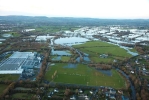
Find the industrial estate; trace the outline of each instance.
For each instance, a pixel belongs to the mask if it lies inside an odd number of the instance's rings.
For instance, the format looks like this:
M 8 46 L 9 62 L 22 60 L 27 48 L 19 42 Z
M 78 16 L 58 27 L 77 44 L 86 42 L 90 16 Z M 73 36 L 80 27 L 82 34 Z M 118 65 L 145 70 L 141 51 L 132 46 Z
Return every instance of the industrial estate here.
M 148 20 L 117 20 L 88 19 L 74 18 L 55 18 L 39 17 L 17 16 L 0 16 L 0 100 L 146 100 L 149 96 L 149 27 Z

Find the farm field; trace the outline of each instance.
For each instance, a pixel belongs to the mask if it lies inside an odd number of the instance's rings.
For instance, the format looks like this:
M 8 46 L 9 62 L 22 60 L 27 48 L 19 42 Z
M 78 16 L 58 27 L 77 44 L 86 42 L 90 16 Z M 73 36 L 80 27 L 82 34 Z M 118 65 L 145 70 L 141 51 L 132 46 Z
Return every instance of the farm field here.
M 13 80 L 17 80 L 18 79 L 20 75 L 16 75 L 6 74 L 0 74 L 0 80 L 4 80 L 2 81 L 6 80 L 13 81 Z
M 115 70 L 113 69 L 111 70 L 112 74 L 112 76 L 109 76 L 98 71 L 93 68 L 87 66 L 82 64 L 77 64 L 76 68 L 67 68 L 63 67 L 68 65 L 64 63 L 56 63 L 55 65 L 51 66 L 50 67 L 48 71 L 47 71 L 45 75 L 45 79 L 50 81 L 64 83 L 77 84 L 81 84 L 91 86 L 110 86 L 118 89 L 119 88 L 125 88 L 125 81 L 121 75 Z M 55 75 L 53 74 L 56 73 Z M 53 79 L 52 77 L 53 75 Z
M 12 95 L 12 98 L 17 98 L 20 99 L 18 98 L 27 99 L 31 99 L 33 96 L 33 94 L 27 93 L 16 93 Z
M 1 84 L 0 85 L 0 96 L 2 92 L 3 94 L 3 92 L 7 87 L 9 85 Z
M 89 54 L 89 56 L 91 60 L 91 61 L 96 62 L 103 62 L 107 63 L 111 62 L 109 63 L 113 62 L 114 59 L 120 60 L 124 60 L 122 59 L 132 57 L 128 52 L 127 54 L 127 51 L 122 48 L 121 48 L 116 45 L 110 44 L 105 42 L 99 41 L 90 41 L 92 42 L 87 42 L 83 44 L 77 45 L 73 45 L 74 48 L 78 49 L 83 52 Z M 104 57 L 102 58 L 99 56 L 101 55 L 104 54 L 108 55 L 105 59 Z

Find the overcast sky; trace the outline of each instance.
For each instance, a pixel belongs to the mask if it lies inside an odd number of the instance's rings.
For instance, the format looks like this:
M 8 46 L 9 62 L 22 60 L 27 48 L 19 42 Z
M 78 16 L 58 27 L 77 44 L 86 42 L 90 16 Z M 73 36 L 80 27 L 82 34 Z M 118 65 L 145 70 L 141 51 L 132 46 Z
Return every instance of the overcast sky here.
M 138 18 L 149 19 L 149 0 L 0 0 L 0 15 L 22 15 L 39 16 L 58 17 L 83 17 L 102 18 L 121 18 L 134 19 Z

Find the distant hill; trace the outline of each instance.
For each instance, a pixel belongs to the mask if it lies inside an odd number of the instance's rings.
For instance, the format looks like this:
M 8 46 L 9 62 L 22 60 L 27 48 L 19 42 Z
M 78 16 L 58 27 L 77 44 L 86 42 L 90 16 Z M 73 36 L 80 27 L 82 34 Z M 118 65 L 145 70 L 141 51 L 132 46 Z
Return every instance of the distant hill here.
M 17 23 L 15 22 L 22 23 L 41 23 L 55 25 L 76 25 L 87 26 L 91 26 L 108 25 L 126 25 L 130 26 L 128 25 L 135 26 L 142 26 L 149 27 L 149 19 L 106 19 L 90 18 L 81 18 L 65 17 L 52 17 L 38 16 L 32 17 L 34 16 L 0 16 L 0 21 L 1 23 L 6 22 Z

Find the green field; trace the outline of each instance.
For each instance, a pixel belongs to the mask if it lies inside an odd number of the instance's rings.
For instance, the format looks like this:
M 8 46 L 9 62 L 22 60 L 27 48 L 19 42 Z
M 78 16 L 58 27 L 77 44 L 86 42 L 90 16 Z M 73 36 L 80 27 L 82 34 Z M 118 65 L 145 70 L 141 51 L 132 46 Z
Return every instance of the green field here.
M 3 94 L 4 89 L 5 90 L 8 85 L 2 84 L 0 84 L 0 96 L 2 92 Z
M 21 35 L 19 33 L 15 32 L 8 32 L 5 34 L 10 34 L 14 37 L 19 37 Z
M 113 62 L 114 59 L 112 58 L 107 57 L 109 58 L 102 58 L 95 56 L 93 56 L 89 58 L 91 59 L 91 60 L 95 62 L 101 62 L 108 63 Z
M 121 75 L 115 70 L 114 69 L 110 70 L 112 71 L 112 76 L 108 76 L 104 74 L 101 73 L 93 68 L 91 68 L 87 66 L 82 64 L 77 64 L 79 65 L 75 68 L 66 68 L 62 67 L 67 65 L 63 63 L 62 63 L 57 63 L 53 66 L 50 66 L 49 70 L 47 71 L 45 75 L 45 79 L 50 81 L 66 83 L 76 84 L 80 84 L 92 86 L 110 86 L 116 88 L 125 88 L 125 81 Z M 53 79 L 52 80 L 52 76 L 57 70 L 57 73 Z
M 99 41 L 90 41 L 92 42 L 87 42 L 83 44 L 77 45 L 73 45 L 73 47 L 78 49 L 83 52 L 89 54 L 89 56 L 91 60 L 91 61 L 98 62 L 104 62 L 106 63 L 111 62 L 115 59 L 124 60 L 122 59 L 131 57 L 131 55 L 127 53 L 127 51 L 121 48 L 116 45 L 110 44 L 105 42 Z M 106 58 L 102 58 L 98 57 L 102 54 L 106 54 L 109 56 Z
M 70 59 L 70 57 L 68 56 L 62 56 L 61 59 L 63 61 L 69 61 Z
M 0 80 L 4 80 L 3 81 L 7 80 L 11 81 L 16 80 L 18 79 L 20 75 L 16 75 L 8 74 L 0 74 Z
M 134 49 L 128 49 L 132 52 L 136 52 L 137 53 L 136 49 L 132 48 Z
M 33 96 L 33 94 L 27 93 L 16 93 L 12 95 L 12 98 L 16 98 L 27 99 L 31 99 Z

